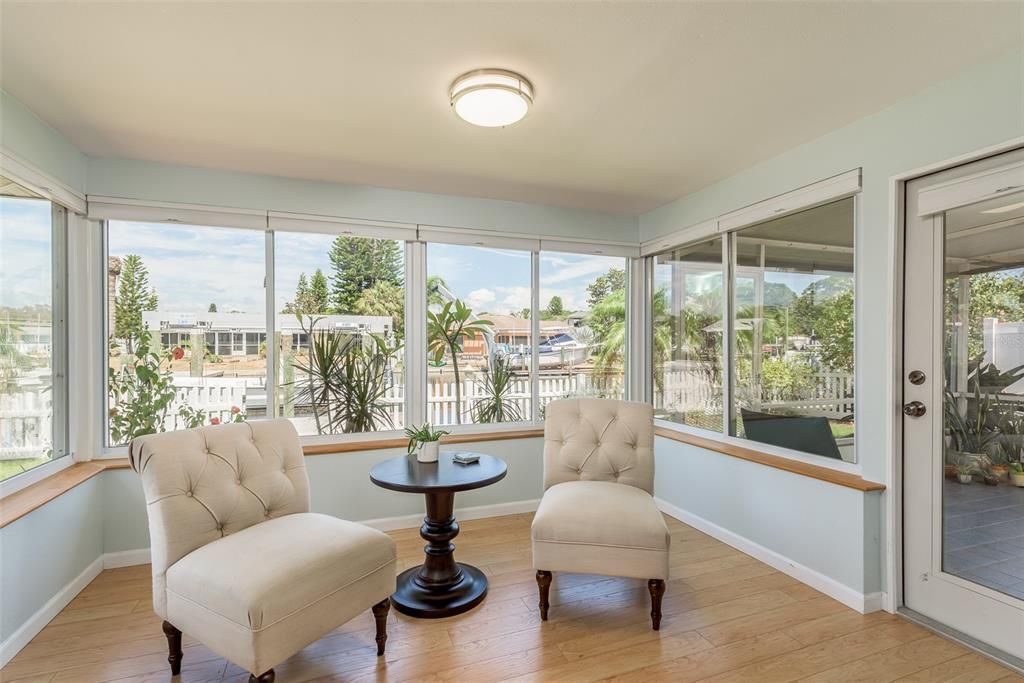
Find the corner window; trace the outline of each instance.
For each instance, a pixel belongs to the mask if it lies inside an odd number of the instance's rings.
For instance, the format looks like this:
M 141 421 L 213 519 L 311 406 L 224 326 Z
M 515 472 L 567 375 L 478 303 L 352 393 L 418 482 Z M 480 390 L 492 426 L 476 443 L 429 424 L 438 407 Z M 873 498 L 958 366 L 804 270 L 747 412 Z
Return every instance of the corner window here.
M 399 429 L 405 426 L 405 370 L 403 362 L 405 303 L 404 242 L 345 235 L 275 232 L 275 341 L 279 415 L 290 418 L 301 435 L 356 433 Z
M 66 211 L 3 178 L 6 192 L 16 188 L 18 196 L 0 196 L 0 480 L 4 480 L 66 455 L 66 358 L 64 348 Z
M 532 394 L 531 375 L 532 359 L 531 290 L 532 252 L 483 247 L 430 243 L 427 247 L 426 313 L 427 420 L 434 425 L 450 425 L 532 421 Z
M 107 227 L 108 444 L 123 445 L 144 434 L 267 416 L 267 322 L 264 284 L 265 262 L 265 234 L 259 231 L 230 228 L 110 221 Z
M 735 436 L 836 459 L 853 460 L 854 406 L 854 199 L 848 198 L 734 232 L 736 262 L 734 288 L 733 327 L 734 332 L 732 432 Z
M 540 252 L 540 342 L 539 351 L 540 403 L 542 407 L 559 398 L 580 397 L 622 399 L 624 395 L 624 380 L 627 296 L 626 277 L 626 259 L 599 255 L 555 252 Z
M 850 462 L 854 461 L 854 259 L 855 199 L 851 197 L 741 228 L 726 235 L 653 256 L 652 321 L 653 395 L 659 418 L 783 448 Z M 722 287 L 729 272 L 731 296 Z
M 651 299 L 653 388 L 656 415 L 661 419 L 719 432 L 723 427 L 723 329 L 722 320 L 724 300 L 722 260 L 722 240 L 717 238 L 655 256 L 653 270 L 653 295 Z

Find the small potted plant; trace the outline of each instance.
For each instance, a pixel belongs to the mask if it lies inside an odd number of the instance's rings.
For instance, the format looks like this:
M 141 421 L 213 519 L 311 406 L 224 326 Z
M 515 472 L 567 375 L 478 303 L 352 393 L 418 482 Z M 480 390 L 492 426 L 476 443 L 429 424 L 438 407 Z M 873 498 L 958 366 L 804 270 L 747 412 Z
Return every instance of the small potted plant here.
M 1017 461 L 1010 464 L 1010 468 L 1009 473 L 1011 481 L 1015 487 L 1024 487 L 1024 462 Z
M 960 462 L 957 466 L 957 478 L 961 484 L 968 484 L 972 483 L 975 470 L 975 466 L 969 461 L 965 459 Z
M 407 427 L 404 432 L 409 439 L 407 450 L 408 454 L 416 453 L 418 462 L 438 462 L 439 444 L 441 437 L 449 433 L 443 430 L 434 430 L 428 422 L 418 427 Z

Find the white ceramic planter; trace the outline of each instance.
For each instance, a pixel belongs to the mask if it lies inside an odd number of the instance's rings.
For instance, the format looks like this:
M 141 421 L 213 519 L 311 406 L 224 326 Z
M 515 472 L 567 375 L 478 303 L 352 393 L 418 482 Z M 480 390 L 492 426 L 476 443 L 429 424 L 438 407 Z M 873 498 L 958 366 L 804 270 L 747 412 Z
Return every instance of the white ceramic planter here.
M 972 479 L 973 479 L 972 475 L 968 474 L 958 474 L 958 479 L 961 484 L 968 484 L 972 483 Z
M 434 441 L 430 442 L 422 443 L 417 451 L 417 460 L 424 463 L 437 462 L 439 455 L 439 441 Z
M 1010 475 L 1011 480 L 1014 486 L 1020 487 L 1024 487 L 1024 473 L 1017 473 L 1011 472 Z

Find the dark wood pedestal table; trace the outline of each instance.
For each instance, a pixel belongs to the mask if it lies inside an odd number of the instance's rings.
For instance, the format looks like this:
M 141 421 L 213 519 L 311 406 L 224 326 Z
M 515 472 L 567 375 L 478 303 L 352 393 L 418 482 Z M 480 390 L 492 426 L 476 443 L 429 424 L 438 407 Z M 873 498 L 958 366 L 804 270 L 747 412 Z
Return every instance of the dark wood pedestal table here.
M 390 490 L 425 494 L 427 513 L 419 534 L 427 541 L 424 564 L 401 572 L 397 580 L 397 589 L 391 599 L 396 609 L 406 615 L 422 618 L 442 618 L 466 612 L 481 602 L 487 594 L 488 583 L 484 573 L 474 566 L 455 562 L 453 540 L 460 531 L 453 512 L 455 492 L 485 487 L 503 479 L 507 472 L 506 464 L 502 459 L 479 453 L 479 462 L 464 465 L 453 462 L 453 452 L 441 452 L 437 463 L 419 463 L 414 455 L 395 458 L 380 462 L 371 469 L 370 478 L 374 484 Z

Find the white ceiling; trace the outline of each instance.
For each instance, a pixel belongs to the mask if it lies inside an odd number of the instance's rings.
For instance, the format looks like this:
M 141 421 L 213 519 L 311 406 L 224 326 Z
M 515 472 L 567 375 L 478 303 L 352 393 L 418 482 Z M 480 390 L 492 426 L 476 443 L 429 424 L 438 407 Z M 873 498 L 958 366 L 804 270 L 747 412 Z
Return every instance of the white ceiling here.
M 87 153 L 297 177 L 633 213 L 649 210 L 850 122 L 1022 43 L 1024 2 L 702 2 L 658 3 L 621 2 L 449 3 L 18 2 L 0 1 L 0 85 Z M 536 105 L 524 121 L 506 129 L 481 129 L 463 123 L 450 112 L 446 96 L 450 80 L 464 71 L 491 65 L 520 71 L 536 85 Z

